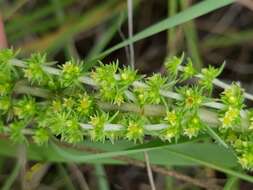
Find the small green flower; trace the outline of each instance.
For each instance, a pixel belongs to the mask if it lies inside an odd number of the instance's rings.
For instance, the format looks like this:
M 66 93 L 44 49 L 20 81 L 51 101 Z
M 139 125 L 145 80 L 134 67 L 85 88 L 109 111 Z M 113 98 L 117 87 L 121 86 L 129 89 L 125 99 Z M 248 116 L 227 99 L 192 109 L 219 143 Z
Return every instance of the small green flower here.
M 79 142 L 83 141 L 83 132 L 76 118 L 72 118 L 68 120 L 67 119 L 65 126 L 66 129 L 65 130 L 61 137 L 61 141 L 62 140 L 66 142 L 71 144 L 75 144 Z
M 82 63 L 76 63 L 72 60 L 67 62 L 62 66 L 62 73 L 61 71 L 60 79 L 62 87 L 67 87 L 71 85 L 75 85 L 79 84 L 79 77 L 81 76 L 82 72 Z
M 30 118 L 35 115 L 35 114 L 37 110 L 37 106 L 34 98 L 29 96 L 26 96 L 22 98 L 22 99 L 15 103 L 14 108 L 14 113 L 17 117 L 21 119 L 26 118 Z
M 52 104 L 51 107 L 51 108 L 54 113 L 58 113 L 58 112 L 62 111 L 63 107 L 62 102 L 60 99 L 56 99 L 54 100 L 53 100 L 51 104 Z
M 235 126 L 236 125 L 240 124 L 241 119 L 240 114 L 240 110 L 236 108 L 234 108 L 231 106 L 229 106 L 227 110 L 223 115 L 222 113 L 223 117 L 220 118 L 220 120 L 222 123 L 222 127 L 225 128 L 230 128 Z
M 163 89 L 163 90 L 167 89 L 170 85 L 167 84 L 168 79 L 165 77 L 163 77 L 159 74 L 155 74 L 150 77 L 147 78 L 146 82 L 146 86 L 134 86 L 134 87 L 133 91 L 136 97 L 138 103 L 142 106 L 145 104 L 158 104 L 162 102 L 162 97 L 160 94 L 160 90 Z
M 183 100 L 179 102 L 179 105 L 183 106 L 186 110 L 194 109 L 198 109 L 204 101 L 204 96 L 202 94 L 202 90 L 197 87 L 181 87 L 178 91 L 182 96 Z
M 181 118 L 180 112 L 177 112 L 174 110 L 170 111 L 167 111 L 166 116 L 164 120 L 168 122 L 169 126 L 180 126 L 181 124 L 182 116 Z
M 136 80 L 137 80 L 137 71 L 136 71 L 130 67 L 124 67 L 123 69 L 119 69 L 120 80 L 121 84 L 125 85 L 127 86 L 131 84 Z
M 80 94 L 78 97 L 78 102 L 77 111 L 82 115 L 86 115 L 90 113 L 92 109 L 93 102 L 91 98 L 89 97 L 87 93 L 83 93 L 85 94 Z
M 141 87 L 134 87 L 134 93 L 136 97 L 138 103 L 142 106 L 147 103 L 148 103 L 148 93 L 146 89 L 147 88 Z
M 102 64 L 101 62 L 99 67 L 96 67 L 96 70 L 92 72 L 91 76 L 98 84 L 101 87 L 105 85 L 111 85 L 115 84 L 116 81 L 115 76 L 118 70 L 118 61 L 107 64 L 106 65 Z
M 49 140 L 50 135 L 48 131 L 49 130 L 47 130 L 44 128 L 38 128 L 38 130 L 37 128 L 33 137 L 33 141 L 38 145 L 40 146 L 45 145 L 47 145 Z
M 111 102 L 111 103 L 115 104 L 120 105 L 124 102 L 125 102 L 125 97 L 124 92 L 133 81 L 135 80 L 136 74 L 134 71 L 129 68 L 125 68 L 121 70 L 119 70 L 118 67 L 118 62 L 112 62 L 111 64 L 105 65 L 101 63 L 99 67 L 97 67 L 95 71 L 93 71 L 91 75 L 94 80 L 95 80 L 99 87 L 99 94 L 102 100 Z M 119 76 L 117 74 L 118 69 L 119 71 Z
M 122 91 L 118 91 L 118 94 L 117 92 L 114 98 L 113 103 L 119 106 L 123 103 L 125 102 L 124 97 L 124 92 Z
M 9 94 L 10 94 L 11 90 L 12 90 L 13 86 L 10 82 L 6 81 L 0 81 L 0 96 L 5 96 Z
M 234 83 L 222 93 L 221 98 L 222 101 L 225 105 L 235 107 L 239 109 L 241 109 L 245 107 L 244 102 L 244 91 L 238 84 Z
M 26 138 L 23 132 L 23 130 L 25 127 L 26 126 L 24 122 L 20 121 L 17 121 L 10 124 L 10 139 L 15 143 L 22 143 L 26 142 Z
M 170 142 L 173 140 L 171 139 L 178 139 L 181 133 L 180 127 L 178 125 L 172 126 L 172 125 L 170 126 L 164 130 L 163 130 L 161 134 L 161 138 L 164 140 L 166 140 Z
M 192 78 L 197 72 L 193 66 L 192 60 L 189 58 L 188 57 L 186 65 L 183 70 L 182 76 L 182 80 L 186 80 Z
M 252 150 L 253 146 L 252 148 L 252 143 L 239 138 L 235 140 L 233 144 L 233 146 L 236 152 L 241 154 L 250 150 Z
M 12 49 L 3 49 L 1 50 L 0 51 L 0 69 L 1 67 L 0 75 L 0 79 L 3 80 L 3 79 L 9 81 L 13 78 L 17 76 L 17 72 L 15 66 L 14 66 L 11 64 L 10 63 L 11 60 L 15 58 L 18 53 L 19 52 L 14 52 L 14 50 Z
M 238 136 L 236 132 L 232 130 L 226 130 L 227 133 L 225 138 L 227 142 L 228 142 L 233 145 L 238 139 Z
M 15 57 L 17 54 L 18 53 L 13 51 L 15 50 L 11 49 L 1 49 L 0 52 L 0 65 L 3 66 L 7 65 L 10 60 L 15 58 Z
M 28 67 L 24 69 L 24 76 L 32 83 L 36 83 L 40 85 L 44 85 L 48 83 L 50 77 L 49 76 L 43 69 L 42 67 L 46 62 L 46 56 L 45 54 L 35 53 L 37 54 L 32 54 L 30 58 L 25 62 L 27 66 Z
M 131 140 L 135 142 L 136 143 L 138 141 L 142 142 L 143 141 L 144 133 L 144 129 L 142 124 L 140 123 L 142 122 L 134 121 L 129 121 L 127 128 L 126 138 L 129 140 Z
M 179 71 L 179 67 L 183 62 L 184 58 L 184 54 L 181 54 L 183 55 L 179 58 L 175 56 L 167 58 L 165 61 L 165 66 L 167 70 L 167 71 L 169 74 L 170 75 L 175 78 L 177 77 Z
M 114 101 L 115 97 L 118 92 L 117 88 L 112 84 L 112 86 L 106 85 L 102 86 L 99 91 L 99 93 L 101 97 L 102 100 L 111 102 L 112 104 Z
M 107 114 L 103 113 L 99 114 L 98 112 L 96 115 L 90 117 L 90 124 L 94 127 L 90 132 L 91 140 L 98 141 L 104 141 L 105 139 L 104 126 L 109 120 L 109 116 Z
M 1 97 L 0 95 L 0 110 L 4 113 L 10 108 L 11 104 L 11 100 L 9 96 L 3 96 Z
M 49 118 L 48 119 L 48 125 L 51 131 L 54 135 L 60 135 L 64 133 L 65 132 L 65 128 L 66 122 L 67 122 L 69 118 L 68 119 L 68 114 L 66 112 L 62 111 L 60 112 L 52 113 L 48 114 Z
M 187 121 L 186 126 L 183 130 L 183 134 L 191 139 L 192 137 L 196 137 L 199 133 L 200 131 L 203 127 L 203 125 L 198 115 L 195 115 L 193 116 Z
M 161 76 L 161 74 L 157 73 L 154 74 L 146 79 L 146 84 L 151 88 L 159 90 L 159 89 L 164 87 L 165 86 L 166 86 L 168 79 L 165 77 Z
M 168 87 L 167 83 L 168 79 L 164 77 L 163 77 L 159 74 L 154 74 L 150 77 L 148 77 L 146 83 L 149 86 L 145 89 L 147 92 L 147 98 L 148 102 L 153 104 L 157 104 L 161 103 L 162 99 L 162 96 L 160 94 L 160 90 L 162 89 L 166 89 Z
M 243 154 L 239 157 L 239 162 L 244 169 L 251 170 L 253 169 L 253 153 L 251 152 L 247 152 Z
M 63 105 L 62 103 L 63 108 L 66 108 L 64 109 L 71 111 L 75 111 L 73 110 L 74 108 L 76 103 L 74 99 L 71 97 L 65 97 L 67 98 L 63 98 Z
M 202 77 L 199 82 L 201 86 L 202 86 L 206 89 L 211 91 L 213 88 L 213 80 L 219 76 L 222 71 L 224 67 L 224 65 L 222 65 L 222 67 L 218 69 L 215 68 L 209 65 L 209 67 L 207 68 L 203 68 L 201 71 Z

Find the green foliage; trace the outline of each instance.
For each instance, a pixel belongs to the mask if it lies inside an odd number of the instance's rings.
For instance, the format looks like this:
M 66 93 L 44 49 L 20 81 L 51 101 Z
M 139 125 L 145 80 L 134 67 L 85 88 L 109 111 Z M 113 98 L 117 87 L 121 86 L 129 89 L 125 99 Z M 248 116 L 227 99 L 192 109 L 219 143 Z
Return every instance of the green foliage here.
M 167 70 L 168 73 L 174 78 L 176 78 L 179 72 L 179 67 L 182 63 L 184 58 L 184 54 L 182 54 L 181 58 L 175 57 L 177 56 L 167 58 L 165 62 L 165 66 Z
M 26 125 L 24 121 L 17 121 L 10 124 L 10 138 L 13 142 L 18 143 L 22 143 L 26 142 L 26 138 L 25 135 L 24 135 L 22 130 L 26 127 Z
M 167 73 L 164 75 L 156 74 L 146 77 L 138 75 L 136 70 L 129 67 L 119 68 L 118 62 L 107 64 L 100 63 L 93 71 L 84 73 L 83 64 L 72 60 L 65 63 L 59 69 L 46 66 L 46 55 L 34 54 L 29 59 L 21 61 L 17 64 L 13 63 L 15 53 L 11 50 L 4 50 L 0 52 L 1 63 L 8 72 L 1 72 L 1 77 L 6 80 L 0 86 L 1 132 L 10 137 L 13 142 L 27 142 L 28 137 L 40 146 L 48 144 L 53 137 L 67 143 L 72 144 L 81 143 L 84 139 L 88 138 L 96 142 L 103 142 L 110 141 L 114 143 L 121 139 L 138 143 L 146 142 L 146 136 L 149 135 L 154 138 L 159 138 L 164 141 L 177 142 L 183 137 L 190 139 L 198 138 L 200 134 L 211 133 L 211 137 L 225 144 L 228 143 L 235 151 L 242 166 L 247 169 L 253 169 L 253 146 L 251 142 L 253 136 L 247 131 L 252 131 L 253 116 L 252 111 L 245 111 L 243 90 L 239 85 L 234 83 L 222 93 L 219 100 L 210 97 L 210 93 L 213 88 L 213 82 L 222 70 L 211 67 L 203 69 L 199 75 L 193 67 L 192 62 L 189 58 L 184 63 L 184 56 L 168 58 L 166 62 Z M 181 81 L 190 79 L 194 77 L 201 78 L 192 85 L 181 85 Z M 219 128 L 215 131 L 211 129 L 214 125 Z M 222 105 L 217 108 L 217 104 Z
M 36 111 L 36 104 L 35 99 L 29 96 L 26 96 L 16 102 L 13 108 L 14 112 L 14 115 L 18 117 L 16 118 L 23 119 L 29 119 L 33 117 L 35 115 Z
M 27 64 L 27 68 L 24 69 L 24 77 L 25 77 L 32 83 L 36 83 L 40 85 L 41 84 L 45 84 L 47 83 L 49 79 L 49 75 L 44 71 L 42 66 L 46 63 L 46 57 L 45 53 L 44 55 L 38 53 L 36 54 L 32 54 L 30 58 L 25 62 Z
M 221 65 L 223 66 L 218 69 L 211 66 L 210 66 L 207 68 L 203 68 L 201 71 L 202 77 L 200 81 L 200 85 L 204 87 L 202 88 L 208 89 L 206 90 L 212 91 L 213 85 L 213 80 L 218 77 L 221 73 L 223 69 L 224 65 Z
M 187 60 L 187 62 L 184 68 L 182 76 L 182 79 L 185 80 L 192 78 L 196 73 L 197 75 L 197 72 L 195 68 L 194 69 L 192 61 L 189 57 Z
M 203 102 L 204 101 L 204 97 L 201 89 L 197 86 L 190 87 L 186 86 L 188 87 L 182 87 L 178 89 L 178 93 L 182 95 L 182 101 L 178 103 L 178 104 L 187 110 L 195 110 L 199 108 Z
M 73 85 L 77 85 L 79 84 L 79 80 L 78 80 L 82 73 L 82 63 L 77 63 L 73 60 L 66 62 L 62 67 L 61 73 L 59 77 L 61 85 L 64 88 Z

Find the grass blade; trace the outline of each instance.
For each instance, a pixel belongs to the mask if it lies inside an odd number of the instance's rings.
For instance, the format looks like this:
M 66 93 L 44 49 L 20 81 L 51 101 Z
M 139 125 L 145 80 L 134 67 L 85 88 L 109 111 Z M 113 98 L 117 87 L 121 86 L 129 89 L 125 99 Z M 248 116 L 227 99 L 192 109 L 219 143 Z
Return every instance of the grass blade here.
M 224 187 L 223 190 L 237 190 L 238 188 L 238 181 L 239 181 L 237 177 L 235 177 L 231 176 L 233 177 L 229 177 L 227 182 Z
M 225 173 L 231 175 L 250 182 L 253 182 L 253 177 L 243 173 L 231 169 L 224 166 L 219 165 L 218 163 L 214 163 L 213 161 L 202 159 L 200 155 L 200 157 L 195 155 L 193 151 L 188 151 L 187 153 L 181 149 L 176 149 L 172 147 L 168 147 L 167 150 L 183 158 L 188 159 L 195 162 L 200 164 L 211 168 Z M 203 157 L 204 155 L 210 157 L 210 160 L 215 153 L 208 149 L 206 149 L 207 153 L 203 152 L 201 153 Z M 189 145 L 188 149 L 192 148 Z M 210 152 L 212 152 L 212 155 L 210 155 Z M 221 156 L 223 155 L 218 155 Z
M 99 164 L 95 164 L 96 176 L 97 176 L 98 184 L 98 189 L 101 190 L 110 190 L 109 185 L 106 178 L 106 173 L 104 169 L 103 165 Z
M 1 189 L 4 190 L 10 190 L 12 185 L 13 185 L 13 184 L 19 173 L 20 167 L 21 167 L 19 162 L 17 161 L 15 166 L 11 174 L 6 181 Z
M 201 3 L 196 4 L 172 17 L 163 20 L 158 23 L 153 25 L 138 33 L 131 38 L 128 39 L 116 45 L 105 51 L 97 57 L 94 59 L 99 59 L 104 57 L 112 52 L 117 50 L 130 44 L 146 38 L 158 33 L 186 22 L 191 20 L 208 13 L 212 11 L 230 4 L 234 1 L 232 0 L 222 0 L 216 1 L 210 0 L 207 0 L 203 1 L 199 2 Z M 93 61 L 95 60 L 91 61 L 89 67 L 91 67 L 95 62 Z

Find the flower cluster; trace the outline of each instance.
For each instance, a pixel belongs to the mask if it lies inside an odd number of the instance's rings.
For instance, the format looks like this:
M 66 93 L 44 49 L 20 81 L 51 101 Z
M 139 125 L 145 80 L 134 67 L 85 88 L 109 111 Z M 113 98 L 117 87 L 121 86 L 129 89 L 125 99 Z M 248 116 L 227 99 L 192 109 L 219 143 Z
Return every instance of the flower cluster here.
M 32 83 L 42 84 L 46 84 L 47 83 L 49 79 L 49 75 L 44 71 L 42 66 L 46 63 L 46 57 L 45 53 L 44 55 L 37 53 L 39 54 L 32 54 L 30 58 L 25 62 L 27 64 L 27 68 L 24 69 L 24 76 Z
M 239 85 L 234 83 L 227 89 L 223 92 L 221 96 L 221 100 L 224 104 L 225 106 L 223 110 L 221 110 L 221 117 L 220 119 L 222 123 L 222 128 L 232 128 L 240 125 L 241 119 L 241 111 L 244 107 L 244 99 L 243 92 L 240 86 Z
M 82 74 L 83 71 L 82 67 L 83 63 L 77 63 L 73 60 L 66 62 L 62 67 L 61 73 L 59 77 L 60 79 L 61 86 L 64 88 L 68 87 L 72 85 L 74 85 L 74 86 L 79 84 L 79 78 Z
M 137 78 L 137 72 L 133 70 L 129 67 L 126 67 L 122 69 L 119 69 L 119 67 L 118 62 L 113 62 L 113 63 L 106 65 L 100 64 L 100 66 L 96 68 L 96 70 L 92 72 L 92 77 L 96 82 L 98 85 L 100 89 L 100 93 L 102 100 L 111 102 L 112 103 L 119 105 L 120 105 L 128 100 L 127 96 L 125 92 L 129 87 Z M 118 74 L 116 73 L 119 72 Z
M 141 105 L 142 106 L 146 104 L 159 104 L 161 103 L 163 98 L 160 93 L 161 90 L 163 90 L 169 89 L 170 85 L 171 86 L 168 82 L 168 78 L 166 77 L 164 77 L 159 74 L 154 74 L 146 79 L 146 85 L 140 86 L 134 86 L 134 93 L 136 97 L 137 101 L 137 103 Z
M 119 139 L 124 139 L 138 143 L 148 140 L 147 136 L 159 138 L 164 141 L 176 141 L 182 136 L 192 139 L 198 137 L 200 133 L 207 134 L 205 126 L 211 124 L 218 128 L 217 133 L 225 141 L 233 147 L 242 166 L 247 169 L 253 169 L 253 153 L 252 134 L 247 132 L 253 130 L 253 112 L 245 110 L 243 89 L 238 84 L 234 83 L 222 93 L 220 99 L 215 99 L 210 96 L 213 88 L 213 83 L 217 76 L 221 73 L 222 69 L 210 67 L 204 69 L 198 74 L 194 68 L 191 59 L 184 59 L 185 56 L 168 58 L 165 63 L 166 74 L 153 74 L 147 77 L 139 75 L 137 71 L 129 67 L 120 67 L 118 62 L 107 64 L 101 63 L 90 72 L 86 70 L 82 63 L 71 60 L 58 67 L 48 66 L 45 55 L 39 54 L 33 54 L 30 58 L 17 63 L 16 54 L 10 49 L 0 50 L 0 133 L 6 135 L 14 142 L 20 143 L 24 142 L 28 143 L 31 139 L 38 145 L 45 145 L 53 138 L 72 144 L 80 142 L 87 138 L 96 142 L 109 140 L 113 142 Z M 186 81 L 194 77 L 200 80 L 192 80 L 190 85 L 185 85 Z M 202 110 L 210 112 L 210 116 L 204 114 Z M 210 118 L 213 114 L 219 117 Z
M 200 81 L 199 82 L 202 87 L 211 92 L 213 88 L 213 80 L 218 77 L 221 73 L 223 69 L 224 65 L 221 65 L 223 66 L 218 69 L 219 68 L 215 68 L 211 66 L 210 66 L 207 68 L 203 68 L 201 71 L 202 76 Z

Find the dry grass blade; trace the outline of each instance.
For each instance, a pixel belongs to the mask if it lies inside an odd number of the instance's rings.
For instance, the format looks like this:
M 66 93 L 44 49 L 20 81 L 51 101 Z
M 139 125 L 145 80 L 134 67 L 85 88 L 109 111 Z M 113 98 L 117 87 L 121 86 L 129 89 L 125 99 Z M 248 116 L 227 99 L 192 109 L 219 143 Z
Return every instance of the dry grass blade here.
M 70 170 L 71 171 L 78 182 L 81 190 L 90 190 L 90 189 L 87 182 L 82 173 L 79 169 L 76 164 L 72 163 L 68 164 L 68 166 Z
M 149 179 L 150 185 L 152 190 L 156 190 L 155 183 L 154 184 L 154 179 L 152 171 L 150 164 L 149 157 L 147 151 L 145 151 L 144 154 L 146 164 L 147 168 L 147 171 Z

